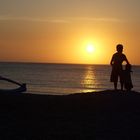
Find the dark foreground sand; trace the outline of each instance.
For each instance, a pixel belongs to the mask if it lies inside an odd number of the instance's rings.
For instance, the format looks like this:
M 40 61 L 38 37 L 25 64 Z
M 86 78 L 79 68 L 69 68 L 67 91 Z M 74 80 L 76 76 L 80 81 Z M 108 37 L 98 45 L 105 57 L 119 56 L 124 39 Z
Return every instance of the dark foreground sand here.
M 0 93 L 0 140 L 36 140 L 53 140 L 57 139 L 74 140 L 80 140 L 84 139 L 89 140 L 121 140 L 140 139 L 140 93 L 134 92 L 125 92 L 117 91 L 119 92 L 109 91 L 101 91 L 103 92 L 80 94 L 78 94 L 63 96 L 33 95 L 29 94 L 9 94 L 11 93 L 4 94 Z

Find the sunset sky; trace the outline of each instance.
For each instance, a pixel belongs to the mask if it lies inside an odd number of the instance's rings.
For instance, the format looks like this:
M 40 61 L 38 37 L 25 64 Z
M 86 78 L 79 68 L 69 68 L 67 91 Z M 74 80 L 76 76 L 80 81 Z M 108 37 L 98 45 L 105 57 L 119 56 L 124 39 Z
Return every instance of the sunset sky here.
M 127 56 L 131 64 L 140 64 L 140 0 L 0 0 L 0 61 L 32 62 L 61 63 L 72 63 L 95 64 L 109 64 L 113 53 L 115 53 L 115 48 L 116 44 L 120 43 L 124 45 L 124 52 Z M 91 46 L 91 51 L 87 48 Z

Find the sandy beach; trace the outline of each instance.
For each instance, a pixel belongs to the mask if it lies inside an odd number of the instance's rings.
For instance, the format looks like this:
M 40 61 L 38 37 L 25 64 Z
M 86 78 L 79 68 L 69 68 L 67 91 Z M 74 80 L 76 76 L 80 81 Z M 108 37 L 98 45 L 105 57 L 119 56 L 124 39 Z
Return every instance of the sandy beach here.
M 12 94 L 8 93 L 4 94 L 0 93 L 0 139 L 28 140 L 32 139 L 43 140 L 67 139 L 73 140 L 77 139 L 81 140 L 81 139 L 112 140 L 128 140 L 133 139 L 140 138 L 140 93 L 132 91 L 131 92 L 113 91 L 110 90 L 106 91 L 97 92 L 89 93 L 81 93 L 70 95 L 62 96 L 40 95 L 30 94 L 26 93 Z

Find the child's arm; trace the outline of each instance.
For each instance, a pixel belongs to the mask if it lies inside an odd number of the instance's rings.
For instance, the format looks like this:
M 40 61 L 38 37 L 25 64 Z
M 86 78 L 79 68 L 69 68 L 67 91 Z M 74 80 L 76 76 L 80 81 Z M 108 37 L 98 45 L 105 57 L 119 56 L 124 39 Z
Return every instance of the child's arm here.
M 113 66 L 114 62 L 114 56 L 113 54 L 111 61 L 110 60 L 110 65 Z

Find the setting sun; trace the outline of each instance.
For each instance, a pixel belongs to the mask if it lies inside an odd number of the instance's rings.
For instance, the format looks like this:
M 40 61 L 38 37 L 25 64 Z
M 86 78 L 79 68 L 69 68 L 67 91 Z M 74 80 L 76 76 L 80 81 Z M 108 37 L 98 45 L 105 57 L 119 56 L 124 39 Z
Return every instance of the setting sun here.
M 88 44 L 90 45 L 87 45 L 86 50 L 88 53 L 93 53 L 95 50 L 95 48 L 92 44 Z

